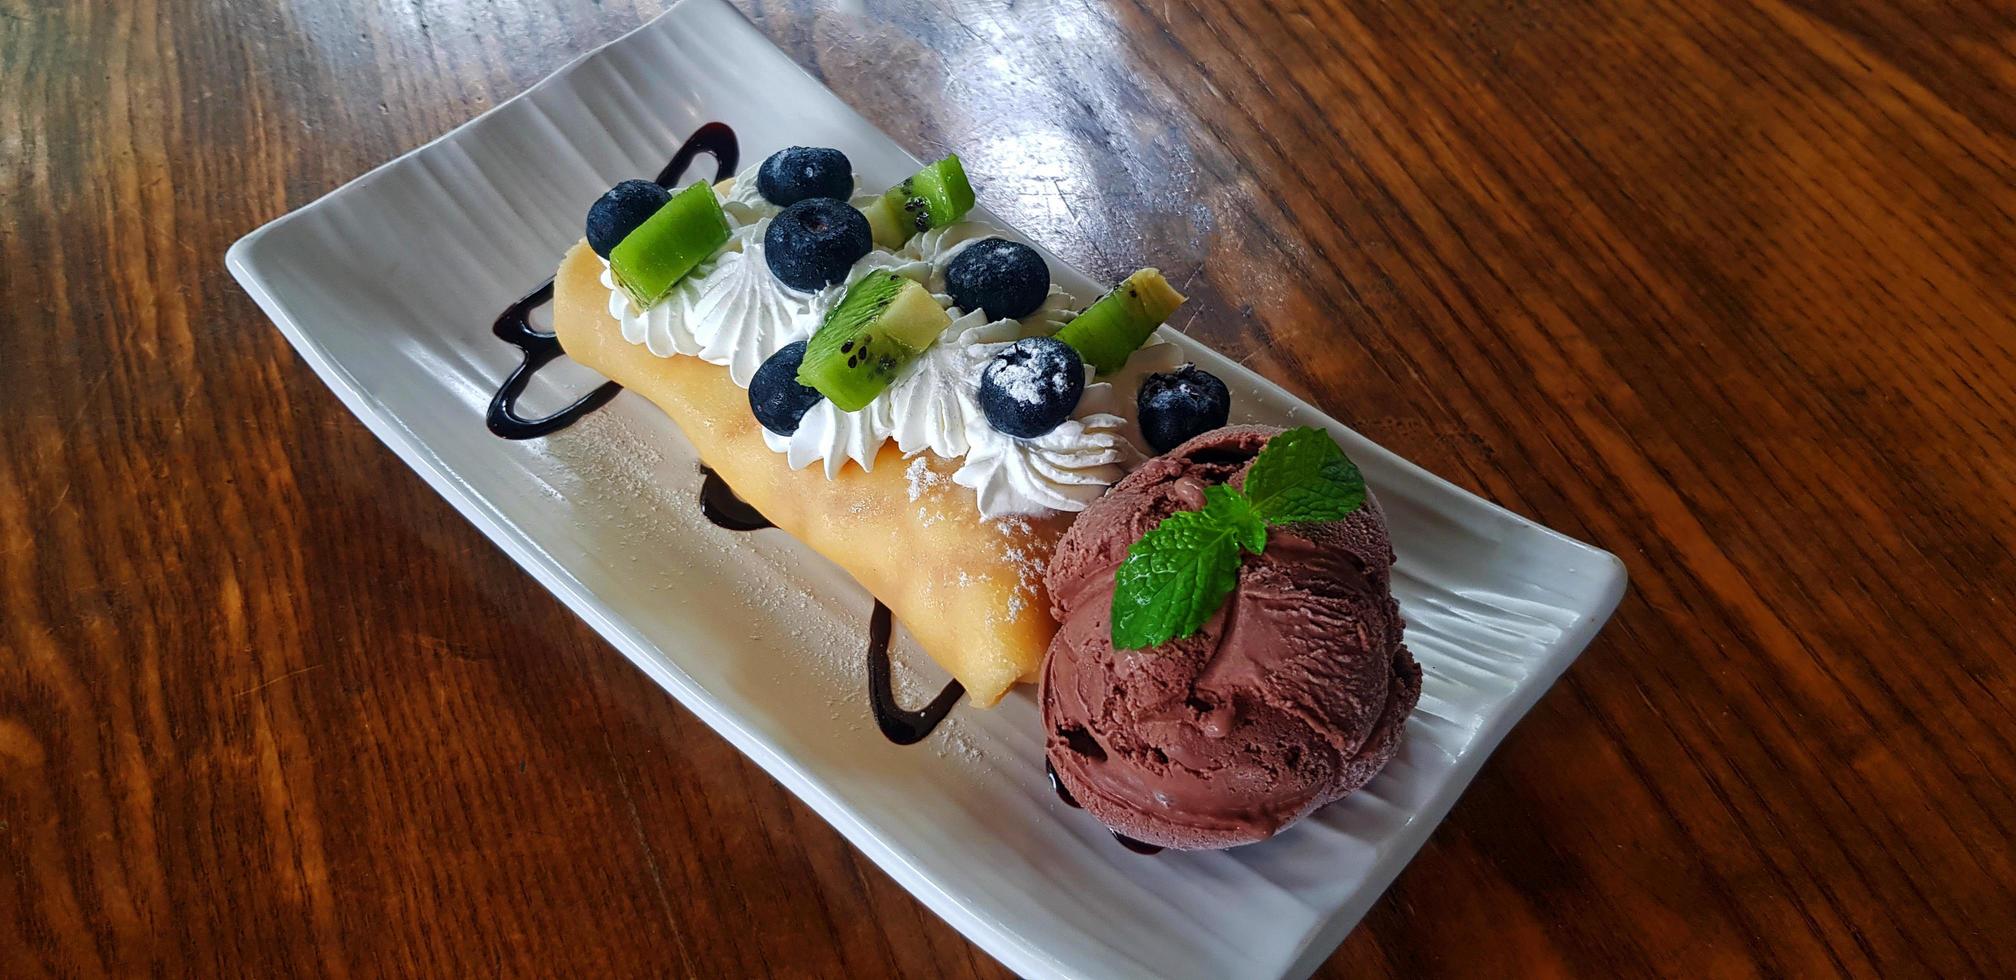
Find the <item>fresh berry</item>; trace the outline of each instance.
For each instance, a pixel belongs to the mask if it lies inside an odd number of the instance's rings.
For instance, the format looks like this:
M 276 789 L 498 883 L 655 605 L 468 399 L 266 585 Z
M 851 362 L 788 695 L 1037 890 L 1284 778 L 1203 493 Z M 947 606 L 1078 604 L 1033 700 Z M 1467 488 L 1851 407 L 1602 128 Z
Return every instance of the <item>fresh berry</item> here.
M 982 370 L 977 401 L 994 429 L 1016 438 L 1032 438 L 1047 434 L 1070 417 L 1084 392 L 1085 369 L 1079 354 L 1067 344 L 1046 336 L 1019 340 L 1001 352 Z
M 648 180 L 626 180 L 609 190 L 591 206 L 586 219 L 586 237 L 593 251 L 606 260 L 616 245 L 671 199 L 670 191 Z
M 764 198 L 779 206 L 787 206 L 810 198 L 828 198 L 846 201 L 852 192 L 854 181 L 851 163 L 845 154 L 837 149 L 793 146 L 773 154 L 764 161 L 757 173 L 757 188 Z
M 1017 319 L 1027 316 L 1040 307 L 1049 293 L 1050 277 L 1046 264 L 1034 249 L 1024 244 L 999 238 L 989 238 L 969 244 L 957 254 L 946 268 L 947 287 L 955 306 L 965 310 L 983 310 L 990 319 Z
M 788 206 L 773 219 L 764 237 L 765 256 L 770 270 L 780 281 L 797 290 L 814 291 L 844 279 L 852 266 L 872 249 L 870 226 L 860 212 L 844 202 L 828 198 L 809 198 Z
M 1138 417 L 1144 437 L 1156 453 L 1165 453 L 1198 435 L 1224 426 L 1229 418 L 1230 396 L 1227 387 L 1219 378 L 1189 363 L 1172 372 L 1152 374 L 1142 382 L 1137 398 Z
M 797 374 L 808 344 L 801 340 L 783 347 L 765 361 L 751 378 L 748 394 L 753 415 L 764 428 L 779 435 L 788 436 L 796 432 L 805 413 L 825 398 L 820 392 L 797 381 Z

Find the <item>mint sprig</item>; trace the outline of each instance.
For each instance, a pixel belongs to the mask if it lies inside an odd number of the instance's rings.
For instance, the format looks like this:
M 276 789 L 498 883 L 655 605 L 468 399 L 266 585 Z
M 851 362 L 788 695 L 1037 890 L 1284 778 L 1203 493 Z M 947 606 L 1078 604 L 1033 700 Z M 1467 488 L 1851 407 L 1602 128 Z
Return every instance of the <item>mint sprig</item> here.
M 1262 554 L 1272 525 L 1344 519 L 1364 505 L 1366 490 L 1362 475 L 1326 432 L 1309 426 L 1281 432 L 1266 443 L 1247 473 L 1244 493 L 1227 486 L 1207 487 L 1202 510 L 1172 513 L 1132 545 L 1118 570 L 1111 610 L 1112 643 L 1118 649 L 1148 648 L 1194 634 L 1215 614 L 1235 586 L 1244 553 Z
M 1205 489 L 1206 505 L 1202 510 L 1173 513 L 1131 546 L 1118 571 L 1112 610 L 1112 638 L 1116 648 L 1148 647 L 1197 632 L 1223 602 L 1235 584 L 1241 548 L 1258 554 L 1265 545 L 1266 525 L 1248 501 L 1229 486 L 1213 486 Z

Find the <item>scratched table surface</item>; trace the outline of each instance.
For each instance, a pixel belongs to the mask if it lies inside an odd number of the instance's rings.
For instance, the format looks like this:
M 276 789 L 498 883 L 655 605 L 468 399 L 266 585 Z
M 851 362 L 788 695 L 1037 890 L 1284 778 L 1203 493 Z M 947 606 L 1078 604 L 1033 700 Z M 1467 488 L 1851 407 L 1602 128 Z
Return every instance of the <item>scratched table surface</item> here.
M 759 29 L 911 150 L 957 149 L 986 180 L 985 203 L 1077 264 L 1110 277 L 1153 262 L 1198 297 L 1189 329 L 1431 470 L 1510 508 L 1623 555 L 1633 584 L 1614 622 L 1499 751 L 1422 852 L 1323 969 L 1323 976 L 1998 974 L 2016 957 L 2016 720 L 2011 719 L 2016 529 L 2016 8 L 1997 2 L 1376 0 L 738 0 Z M 641 0 L 0 0 L 0 922 L 0 976 L 999 976 L 1004 975 L 541 590 L 347 414 L 223 271 L 234 238 L 492 106 L 662 9 Z

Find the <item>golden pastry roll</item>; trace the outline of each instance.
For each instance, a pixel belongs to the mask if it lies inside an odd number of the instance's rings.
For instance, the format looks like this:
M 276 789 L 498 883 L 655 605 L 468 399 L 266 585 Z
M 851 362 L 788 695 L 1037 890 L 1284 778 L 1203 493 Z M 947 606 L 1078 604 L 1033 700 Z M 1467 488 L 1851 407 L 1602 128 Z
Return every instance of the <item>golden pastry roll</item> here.
M 950 480 L 958 464 L 924 453 L 907 461 L 892 441 L 883 445 L 871 471 L 850 464 L 830 480 L 818 465 L 796 470 L 767 445 L 744 389 L 734 383 L 727 369 L 688 355 L 662 357 L 626 340 L 608 311 L 609 291 L 601 284 L 602 265 L 584 241 L 569 249 L 555 278 L 554 327 L 563 348 L 571 358 L 652 401 L 678 425 L 705 463 L 772 523 L 844 569 L 888 607 L 928 655 L 960 682 L 976 705 L 993 706 L 1016 682 L 1033 681 L 1056 629 L 1040 576 L 1053 548 L 1074 514 L 984 521 L 973 491 Z

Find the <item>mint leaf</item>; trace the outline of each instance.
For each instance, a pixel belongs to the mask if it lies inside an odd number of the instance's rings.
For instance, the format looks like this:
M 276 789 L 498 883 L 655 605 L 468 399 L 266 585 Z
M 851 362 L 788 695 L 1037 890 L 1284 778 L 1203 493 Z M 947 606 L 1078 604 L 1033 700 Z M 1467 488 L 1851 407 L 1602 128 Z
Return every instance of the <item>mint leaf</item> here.
M 1267 527 L 1249 502 L 1230 487 L 1214 486 L 1205 490 L 1206 505 L 1201 511 L 1185 511 L 1170 515 L 1132 545 L 1118 570 L 1111 611 L 1112 641 L 1117 649 L 1147 648 L 1196 633 L 1221 605 L 1236 583 L 1242 548 L 1257 554 L 1265 545 Z
M 1367 497 L 1362 474 L 1325 431 L 1312 427 L 1300 427 L 1277 434 L 1261 450 L 1247 474 L 1244 490 L 1254 509 L 1268 524 L 1340 520 L 1359 509 Z

